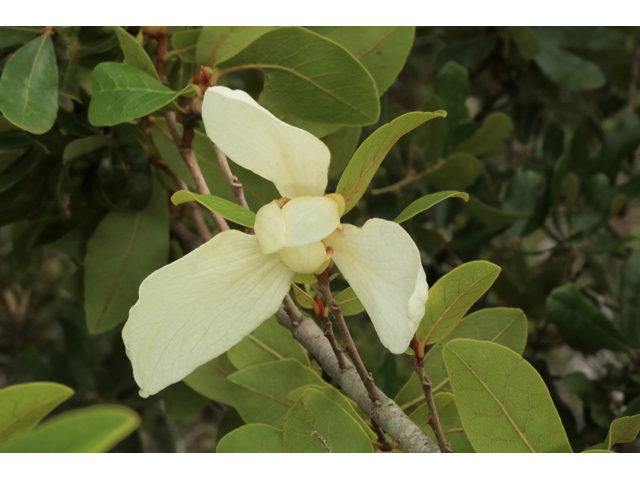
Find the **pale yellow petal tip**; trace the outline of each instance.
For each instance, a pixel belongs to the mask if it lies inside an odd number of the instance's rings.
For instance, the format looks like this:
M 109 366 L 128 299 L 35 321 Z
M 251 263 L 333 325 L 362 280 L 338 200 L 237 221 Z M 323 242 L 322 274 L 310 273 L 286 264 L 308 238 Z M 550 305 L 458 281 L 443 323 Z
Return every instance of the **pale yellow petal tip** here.
M 138 393 L 141 398 L 147 398 L 149 397 L 149 393 L 141 389 Z

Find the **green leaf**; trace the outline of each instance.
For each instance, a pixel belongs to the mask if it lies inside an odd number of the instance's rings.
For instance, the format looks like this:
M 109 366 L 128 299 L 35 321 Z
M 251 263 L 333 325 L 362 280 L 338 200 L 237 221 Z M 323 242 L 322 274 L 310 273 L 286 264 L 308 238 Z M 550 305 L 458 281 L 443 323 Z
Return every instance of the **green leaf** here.
M 494 34 L 489 36 L 478 36 L 448 43 L 445 47 L 440 50 L 436 57 L 436 64 L 441 65 L 448 61 L 454 61 L 466 67 L 469 67 L 483 60 L 493 52 L 498 42 Z
M 483 156 L 497 153 L 501 153 L 504 149 L 504 141 L 510 136 L 513 131 L 513 125 L 510 118 L 506 115 L 502 113 L 490 113 L 484 120 L 481 126 L 475 132 L 472 136 L 457 147 L 454 152 L 457 153 L 463 152 L 478 156 Z
M 309 359 L 303 347 L 294 339 L 289 330 L 279 324 L 275 317 L 271 317 L 227 352 L 228 357 L 232 364 L 239 370 L 250 366 L 287 358 L 294 358 L 304 365 L 309 366 Z
M 447 113 L 446 123 L 453 129 L 463 120 L 467 119 L 469 114 L 466 105 L 466 101 L 470 91 L 470 86 L 468 72 L 466 68 L 456 62 L 448 61 L 440 70 L 437 77 L 435 90 L 438 97 L 442 104 L 442 107 Z
M 10 47 L 23 44 L 27 42 L 40 33 L 41 28 L 37 27 L 19 26 L 2 26 L 0 29 L 0 49 L 4 49 Z
M 285 452 L 324 453 L 373 453 L 373 448 L 367 435 L 359 423 L 339 405 L 320 392 L 309 388 L 288 412 L 284 425 L 283 434 Z
M 154 78 L 135 67 L 118 63 L 105 62 L 98 65 L 92 72 L 92 83 L 93 95 L 89 106 L 88 119 L 94 126 L 112 126 L 137 119 L 154 112 L 176 99 L 181 94 L 168 88 Z
M 116 33 L 125 58 L 124 63 L 132 66 L 144 72 L 155 79 L 161 81 L 154 65 L 149 56 L 142 46 L 135 38 L 120 27 L 116 26 L 114 28 Z
M 252 424 L 242 426 L 226 435 L 219 442 L 216 449 L 216 453 L 285 453 L 283 442 L 283 432 L 271 426 L 262 424 Z
M 443 355 L 464 429 L 475 451 L 480 453 L 503 452 L 561 452 L 568 453 L 572 451 L 565 432 L 546 385 L 536 370 L 519 355 L 506 347 L 490 342 L 466 339 L 458 339 L 450 342 L 443 348 Z
M 475 261 L 461 265 L 444 276 L 430 288 L 425 314 L 416 332 L 416 336 L 421 345 L 433 344 L 447 337 L 458 325 L 468 310 L 491 286 L 500 273 L 501 268 L 489 262 L 483 261 Z
M 294 283 L 301 284 L 308 284 L 317 283 L 317 277 L 313 274 L 302 274 L 296 273 L 293 278 L 292 282 Z
M 338 130 L 326 136 L 322 137 L 322 142 L 329 148 L 331 155 L 331 161 L 328 176 L 330 180 L 343 172 L 356 149 L 359 141 L 362 129 L 361 127 L 343 127 Z
M 445 191 L 424 196 L 413 202 L 400 213 L 394 221 L 397 223 L 401 223 L 426 210 L 446 199 L 451 198 L 462 198 L 466 203 L 469 199 L 469 195 L 463 192 L 451 191 Z
M 123 406 L 109 405 L 103 405 L 79 409 L 59 415 L 43 424 L 31 432 L 15 438 L 0 446 L 0 453 L 100 453 L 108 451 L 131 433 L 137 429 L 140 423 L 140 417 L 132 410 Z
M 291 284 L 294 293 L 295 299 L 302 308 L 309 309 L 315 309 L 316 304 L 312 297 L 303 289 L 294 283 Z
M 236 368 L 230 361 L 226 353 L 199 367 L 189 375 L 183 379 L 184 383 L 201 395 L 218 402 L 235 407 L 236 392 L 241 388 L 227 380 L 230 375 L 235 372 Z
M 137 302 L 140 283 L 149 275 L 166 264 L 169 250 L 168 212 L 165 195 L 157 182 L 154 187 L 152 200 L 144 210 L 138 213 L 118 212 L 110 212 L 103 219 L 89 240 L 84 262 L 85 278 L 85 310 L 87 325 L 90 332 L 95 334 L 104 332 L 125 321 L 128 317 L 129 310 Z
M 623 117 L 616 125 L 612 131 L 608 134 L 604 144 L 593 166 L 592 172 L 604 172 L 612 181 L 614 181 L 622 163 L 628 157 L 633 154 L 640 144 L 640 118 L 636 115 L 630 114 Z
M 201 32 L 196 46 L 195 57 L 197 65 L 208 66 L 213 67 L 222 62 L 231 58 L 240 52 L 261 36 L 275 28 L 268 26 L 205 26 Z
M 175 50 L 181 50 L 179 56 L 182 61 L 189 63 L 196 63 L 196 48 L 202 29 L 192 29 L 174 33 L 170 39 Z
M 473 184 L 484 169 L 483 164 L 476 158 L 472 155 L 466 153 L 450 154 L 445 161 L 443 160 L 433 166 L 425 176 L 425 180 L 435 188 L 446 190 L 464 190 Z
M 631 254 L 626 261 L 622 270 L 620 293 L 621 319 L 621 325 L 626 337 L 633 346 L 640 346 L 640 249 L 636 249 Z
M 12 438 L 30 431 L 50 412 L 74 393 L 72 389 L 60 384 L 47 382 L 35 382 L 8 386 L 0 390 L 0 444 Z
M 605 449 L 611 450 L 617 443 L 626 443 L 634 441 L 640 432 L 640 415 L 635 415 L 635 416 L 619 418 L 613 421 L 610 428 L 605 441 L 604 444 Z
M 474 451 L 464 431 L 456 405 L 454 395 L 447 392 L 444 392 L 434 395 L 434 401 L 442 429 L 446 440 L 451 446 L 453 453 L 473 453 Z M 410 416 L 410 419 L 431 438 L 436 438 L 435 434 L 428 422 L 429 413 L 429 409 L 426 403 L 417 408 Z
M 308 385 L 292 391 L 287 397 L 295 402 L 300 399 L 307 390 L 312 389 L 320 392 L 333 402 L 338 405 L 354 419 L 362 428 L 371 440 L 376 440 L 377 436 L 370 427 L 366 424 L 364 419 L 370 418 L 361 411 L 355 402 L 343 394 L 338 389 L 326 384 L 324 385 Z
M 78 78 L 78 73 L 79 69 L 77 63 L 70 60 L 59 63 L 59 84 L 58 88 L 59 94 L 81 102 L 80 95 L 80 86 Z
M 363 66 L 341 46 L 325 38 L 299 27 L 283 27 L 271 31 L 261 36 L 241 52 L 229 60 L 218 65 L 221 70 L 232 71 L 249 68 L 264 70 L 265 75 L 264 104 L 275 104 L 280 112 L 315 122 L 348 125 L 362 125 L 376 122 L 380 113 L 380 105 L 374 80 Z
M 405 26 L 339 26 L 335 27 L 309 27 L 309 29 L 336 42 L 344 47 L 357 58 L 369 72 L 376 83 L 379 96 L 382 96 L 393 83 L 403 67 L 413 44 L 415 32 L 415 27 Z
M 351 316 L 365 311 L 364 307 L 351 287 L 347 287 L 346 289 L 340 292 L 334 296 L 334 300 L 336 301 L 341 308 L 342 314 L 345 316 Z
M 563 88 L 574 91 L 590 90 L 602 87 L 605 83 L 605 79 L 604 75 L 597 64 L 583 59 L 551 44 L 543 41 L 541 44 L 541 53 L 537 55 L 534 59 L 537 64 L 547 78 L 557 85 Z
M 178 382 L 162 390 L 161 394 L 165 408 L 165 412 L 168 419 L 173 420 L 180 420 L 195 414 L 204 408 L 209 402 L 208 398 L 198 393 L 189 387 L 183 382 Z
M 530 60 L 540 53 L 541 49 L 540 42 L 536 33 L 531 27 L 521 26 L 514 26 L 510 27 L 506 27 L 511 35 L 511 37 L 515 44 L 522 58 L 526 60 Z
M 344 172 L 335 191 L 344 195 L 346 203 L 345 215 L 354 207 L 362 196 L 388 152 L 402 136 L 431 119 L 445 117 L 447 112 L 439 111 L 435 112 L 414 112 L 408 113 L 379 128 L 364 141 L 355 153 Z
M 29 42 L 16 51 L 7 61 L 0 79 L 0 110 L 7 120 L 26 131 L 36 134 L 42 134 L 51 129 L 56 119 L 58 108 L 58 69 L 53 44 L 49 35 L 43 35 Z
M 567 284 L 553 290 L 546 300 L 546 309 L 549 320 L 555 324 L 563 335 L 568 339 L 581 341 L 599 348 L 606 348 L 616 351 L 627 351 L 629 347 L 616 327 L 591 301 L 582 294 L 579 287 L 574 284 Z
M 77 139 L 69 143 L 65 148 L 62 156 L 63 164 L 67 164 L 76 159 L 84 156 L 96 150 L 106 147 L 115 147 L 115 142 L 112 138 L 99 135 L 95 136 L 90 136 Z
M 252 366 L 229 375 L 228 380 L 241 388 L 236 389 L 234 400 L 235 406 L 246 423 L 263 423 L 271 425 L 277 428 L 282 428 L 287 413 L 294 403 L 288 397 L 289 393 L 297 388 L 310 384 L 324 385 L 325 383 L 316 372 L 303 365 L 295 359 L 291 358 Z
M 447 337 L 447 341 L 459 338 L 464 338 L 494 342 L 507 347 L 521 355 L 524 351 L 527 339 L 527 319 L 525 315 L 520 309 L 510 308 L 488 308 L 476 312 L 464 318 L 453 332 Z M 432 383 L 432 392 L 447 391 L 451 389 L 448 376 L 442 355 L 442 350 L 446 342 L 438 342 L 430 351 L 428 360 L 424 369 L 427 376 Z M 408 409 L 425 402 L 424 394 L 417 375 L 414 373 L 395 398 L 396 403 L 404 410 Z
M 172 202 L 176 205 L 186 202 L 192 201 L 196 201 L 210 210 L 231 221 L 247 227 L 253 227 L 255 222 L 255 214 L 252 212 L 234 203 L 214 195 L 209 195 L 193 193 L 185 190 L 180 190 L 171 197 Z
M 523 212 L 502 210 L 498 208 L 491 206 L 485 204 L 475 198 L 471 198 L 465 207 L 479 220 L 489 225 L 496 225 L 500 226 L 504 225 L 508 225 L 523 219 L 531 217 L 533 211 Z

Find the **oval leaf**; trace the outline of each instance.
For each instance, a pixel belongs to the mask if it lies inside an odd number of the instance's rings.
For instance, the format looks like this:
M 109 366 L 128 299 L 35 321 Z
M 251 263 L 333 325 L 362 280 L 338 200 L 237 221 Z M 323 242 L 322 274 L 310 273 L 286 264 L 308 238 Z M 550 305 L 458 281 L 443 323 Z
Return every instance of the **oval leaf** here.
M 426 210 L 446 199 L 451 198 L 462 198 L 466 203 L 469 199 L 469 195 L 463 192 L 449 191 L 445 191 L 424 196 L 413 202 L 400 213 L 394 221 L 397 223 L 401 223 Z
M 152 113 L 168 104 L 178 97 L 180 93 L 169 89 L 153 77 L 133 66 L 117 63 L 107 62 L 99 64 L 92 72 L 92 83 L 93 95 L 90 103 L 88 115 L 89 121 L 96 126 L 111 126 L 130 121 Z
M 346 205 L 345 214 L 353 208 L 362 196 L 388 152 L 402 136 L 431 119 L 446 117 L 446 112 L 442 111 L 434 112 L 412 112 L 401 116 L 378 129 L 364 141 L 355 153 L 344 172 L 339 182 L 336 192 L 341 194 L 345 197 Z
M 113 405 L 109 406 L 96 406 L 84 408 L 62 414 L 47 422 L 30 433 L 18 437 L 0 446 L 0 453 L 100 453 L 108 451 L 135 430 L 140 425 L 140 419 L 136 412 L 126 407 Z
M 236 371 L 235 367 L 230 361 L 226 353 L 199 367 L 189 375 L 183 379 L 184 383 L 201 395 L 218 402 L 235 407 L 235 393 L 240 387 L 230 382 L 227 377 Z
M 247 227 L 252 228 L 255 222 L 255 214 L 233 202 L 213 195 L 209 195 L 193 193 L 185 190 L 180 190 L 171 197 L 172 202 L 176 205 L 190 201 L 196 201 L 213 212 L 217 213 L 226 219 Z
M 42 134 L 51 129 L 56 119 L 58 108 L 58 69 L 52 39 L 47 35 L 43 35 L 31 41 L 16 51 L 7 61 L 0 79 L 0 110 L 6 119 L 15 125 L 29 132 L 36 134 Z
M 618 418 L 612 422 L 606 439 L 604 445 L 606 449 L 611 450 L 615 444 L 633 442 L 640 432 L 640 415 L 634 415 L 636 416 Z
M 217 453 L 285 453 L 283 442 L 283 432 L 271 426 L 262 424 L 251 424 L 249 425 L 244 425 L 224 436 L 220 441 L 216 449 Z
M 130 308 L 137 302 L 139 285 L 148 275 L 165 265 L 168 257 L 169 245 L 168 212 L 165 196 L 159 185 L 155 183 L 152 201 L 144 210 L 138 213 L 118 212 L 110 212 L 101 222 L 88 242 L 84 264 L 85 276 L 85 309 L 87 325 L 90 332 L 94 334 L 104 332 L 125 321 L 128 317 Z
M 380 106 L 375 82 L 365 68 L 343 47 L 321 36 L 299 27 L 286 27 L 273 30 L 261 36 L 233 58 L 218 65 L 223 72 L 249 68 L 260 69 L 265 72 L 264 103 L 276 105 L 280 112 L 315 122 L 349 125 L 362 125 L 376 122 L 380 113 Z
M 421 345 L 433 344 L 447 337 L 458 325 L 468 310 L 491 286 L 502 269 L 496 265 L 485 261 L 476 261 L 467 263 L 458 267 L 444 276 L 430 289 L 425 314 L 416 332 L 416 336 Z
M 559 452 L 568 453 L 572 451 L 565 432 L 546 385 L 536 370 L 519 355 L 506 347 L 489 342 L 465 339 L 456 339 L 444 346 L 443 355 L 464 429 L 475 451 L 481 453 L 504 452 Z
M 201 31 L 196 47 L 195 54 L 196 63 L 201 66 L 209 66 L 213 67 L 218 63 L 222 62 L 232 57 L 241 51 L 259 37 L 275 27 L 270 26 L 205 26 Z
M 0 390 L 0 444 L 16 436 L 30 431 L 50 412 L 74 393 L 72 389 L 60 384 L 47 382 L 36 382 L 9 386 Z
M 116 33 L 125 58 L 125 63 L 139 69 L 159 81 L 160 79 L 155 67 L 148 54 L 135 38 L 119 26 L 114 27 Z
M 295 452 L 314 453 L 373 453 L 373 448 L 366 433 L 358 423 L 340 406 L 332 401 L 322 393 L 313 389 L 307 389 L 288 413 L 284 425 L 283 436 L 285 451 L 291 453 Z

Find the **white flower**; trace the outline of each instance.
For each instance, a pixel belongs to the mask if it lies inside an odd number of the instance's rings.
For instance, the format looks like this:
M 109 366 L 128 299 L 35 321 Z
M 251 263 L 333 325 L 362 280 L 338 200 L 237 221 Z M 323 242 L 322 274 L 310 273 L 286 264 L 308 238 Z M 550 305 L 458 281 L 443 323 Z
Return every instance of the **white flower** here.
M 255 236 L 232 230 L 222 232 L 193 252 L 155 272 L 141 283 L 138 302 L 132 307 L 123 332 L 124 343 L 142 396 L 148 396 L 182 379 L 202 364 L 224 353 L 276 312 L 289 289 L 294 273 L 320 273 L 333 260 L 363 304 L 383 344 L 393 353 L 400 354 L 406 350 L 424 314 L 428 288 L 418 249 L 408 234 L 396 223 L 379 219 L 368 220 L 362 228 L 339 223 L 344 209 L 344 198 L 336 194 L 324 195 L 331 153 L 322 142 L 307 132 L 284 123 L 260 106 L 245 92 L 217 86 L 208 89 L 203 102 L 203 119 L 206 130 L 212 141 L 236 163 L 273 182 L 283 198 L 262 207 L 255 217 Z

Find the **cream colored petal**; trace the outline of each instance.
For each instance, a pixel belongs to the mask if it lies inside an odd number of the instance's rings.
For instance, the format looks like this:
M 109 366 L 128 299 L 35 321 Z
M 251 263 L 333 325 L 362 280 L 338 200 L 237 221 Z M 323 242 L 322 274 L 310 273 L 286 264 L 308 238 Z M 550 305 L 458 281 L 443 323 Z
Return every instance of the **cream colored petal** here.
M 306 196 L 293 199 L 284 205 L 282 209 L 286 222 L 286 246 L 291 247 L 303 246 L 323 239 L 332 233 L 340 224 L 339 206 L 333 199 L 326 197 L 316 197 Z
M 154 394 L 171 384 L 179 381 L 201 365 L 225 352 L 277 311 L 288 290 L 294 273 L 276 258 L 262 254 L 256 237 L 233 230 L 219 234 L 196 250 L 150 275 L 141 284 L 138 302 L 131 308 L 128 320 L 123 330 L 123 338 L 128 356 L 133 366 L 134 376 L 143 397 Z
M 202 108 L 202 116 L 206 131 L 213 142 L 236 163 L 273 182 L 282 196 L 290 198 L 307 195 L 321 196 L 325 193 L 330 157 L 329 149 L 318 139 L 306 131 L 289 125 L 278 119 L 252 99 L 246 92 L 219 86 L 208 88 L 204 96 Z
M 278 251 L 275 255 L 286 265 L 295 272 L 304 274 L 319 273 L 318 271 L 327 261 L 328 257 L 325 245 L 319 241 L 304 246 L 294 247 L 286 247 Z
M 397 355 L 405 352 L 424 314 L 428 293 L 428 288 L 418 249 L 413 241 L 403 228 L 394 222 L 378 219 L 371 219 L 361 229 L 345 223 L 343 231 L 336 231 L 323 242 L 334 249 L 332 258 L 362 303 L 371 319 L 382 344 Z
M 273 201 L 258 210 L 255 221 L 254 227 L 255 233 L 263 253 L 268 254 L 274 253 L 284 247 L 286 243 L 286 221 L 284 213 L 277 203 Z

